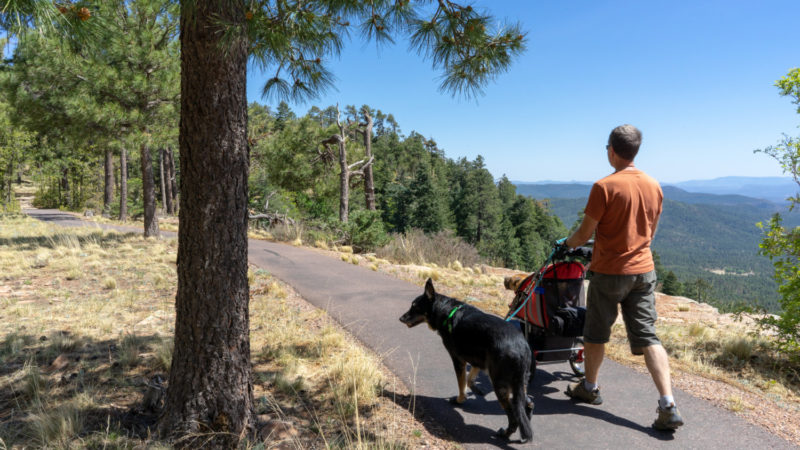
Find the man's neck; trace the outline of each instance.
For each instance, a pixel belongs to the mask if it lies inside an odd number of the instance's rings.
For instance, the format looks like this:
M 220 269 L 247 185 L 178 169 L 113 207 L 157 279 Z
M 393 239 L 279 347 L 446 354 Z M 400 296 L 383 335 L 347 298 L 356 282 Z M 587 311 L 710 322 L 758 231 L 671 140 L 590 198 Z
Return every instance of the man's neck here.
M 626 161 L 625 163 L 621 163 L 615 166 L 614 165 L 615 171 L 615 173 L 620 172 L 626 170 L 634 170 L 636 169 L 632 161 L 630 162 Z

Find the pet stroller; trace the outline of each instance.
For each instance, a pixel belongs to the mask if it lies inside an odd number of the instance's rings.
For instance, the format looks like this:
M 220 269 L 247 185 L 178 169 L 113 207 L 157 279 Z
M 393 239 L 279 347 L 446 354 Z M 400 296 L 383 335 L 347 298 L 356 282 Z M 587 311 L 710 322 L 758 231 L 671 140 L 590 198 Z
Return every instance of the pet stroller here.
M 587 262 L 591 260 L 592 249 L 588 247 L 580 247 L 560 254 L 555 248 L 541 269 L 516 282 L 512 279 L 506 279 L 506 288 L 514 290 L 515 296 L 505 320 L 514 322 L 525 335 L 533 353 L 531 372 L 535 374 L 537 362 L 549 362 L 568 361 L 573 372 L 578 376 L 584 376 L 583 353 L 583 331 L 586 309 L 586 297 L 584 289 L 584 279 L 586 275 L 586 268 L 581 261 Z

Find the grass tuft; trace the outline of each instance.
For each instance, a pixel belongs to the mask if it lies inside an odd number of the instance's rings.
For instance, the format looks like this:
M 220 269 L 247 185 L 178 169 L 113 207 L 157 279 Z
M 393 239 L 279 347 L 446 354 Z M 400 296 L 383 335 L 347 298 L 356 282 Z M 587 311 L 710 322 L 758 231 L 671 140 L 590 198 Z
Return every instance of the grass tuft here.
M 731 338 L 723 342 L 722 358 L 731 358 L 735 360 L 745 362 L 750 360 L 753 355 L 755 344 L 751 338 L 739 336 Z
M 341 354 L 334 363 L 334 367 L 329 376 L 333 399 L 338 410 L 345 415 L 349 416 L 355 413 L 358 405 L 372 405 L 376 402 L 381 390 L 382 377 L 376 362 L 368 353 L 349 351 Z
M 76 439 L 84 427 L 86 419 L 85 411 L 94 404 L 88 394 L 82 393 L 69 401 L 61 404 L 54 408 L 42 408 L 36 413 L 31 415 L 28 425 L 30 434 L 34 442 L 45 448 L 64 448 L 69 447 L 71 442 Z
M 173 339 L 158 338 L 158 339 L 155 345 L 154 357 L 155 365 L 155 369 L 163 371 L 168 371 L 171 366 L 172 357 L 174 344 Z
M 107 276 L 103 281 L 103 288 L 108 290 L 112 290 L 117 288 L 117 284 L 116 279 L 110 276 Z
M 139 337 L 133 334 L 128 334 L 122 338 L 119 347 L 119 355 L 120 363 L 125 367 L 135 367 L 138 363 L 143 344 L 143 340 Z

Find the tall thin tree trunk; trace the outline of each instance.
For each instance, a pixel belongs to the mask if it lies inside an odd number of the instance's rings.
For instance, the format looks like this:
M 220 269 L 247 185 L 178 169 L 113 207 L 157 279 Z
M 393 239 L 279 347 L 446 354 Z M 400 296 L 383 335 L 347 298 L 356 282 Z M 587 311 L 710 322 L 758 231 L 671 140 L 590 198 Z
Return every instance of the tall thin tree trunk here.
M 195 433 L 207 447 L 235 448 L 239 437 L 253 426 L 253 390 L 250 357 L 247 263 L 247 211 L 249 158 L 247 142 L 247 109 L 246 86 L 247 46 L 244 36 L 230 38 L 227 31 L 246 28 L 242 2 L 227 0 L 181 1 L 181 51 L 180 190 L 181 194 L 178 260 L 178 283 L 176 303 L 175 341 L 165 407 L 158 426 L 162 435 Z M 213 432 L 213 442 L 208 442 L 209 432 Z
M 127 152 L 125 147 L 121 147 L 120 164 L 120 203 L 119 220 L 125 222 L 127 219 L 127 197 L 128 193 L 127 182 Z
M 105 150 L 105 158 L 104 171 L 105 175 L 104 180 L 104 198 L 103 215 L 106 216 L 110 215 L 111 206 L 113 202 L 114 188 L 115 181 L 114 180 L 113 151 L 110 148 Z
M 374 182 L 373 175 L 372 164 L 368 164 L 364 169 L 364 183 L 365 199 L 366 209 L 376 211 Z M 365 157 L 368 161 L 372 157 L 371 146 L 373 126 L 373 120 L 369 113 L 368 109 L 364 107 L 363 114 L 365 119 L 364 134 Z
M 346 148 L 345 139 L 340 139 L 338 143 L 339 147 L 340 177 L 340 207 L 339 209 L 340 221 L 345 224 L 348 220 L 349 214 L 349 186 L 350 172 L 347 163 Z M 343 131 L 341 135 L 345 135 Z
M 172 201 L 172 214 L 176 214 L 178 207 L 178 188 L 176 174 L 176 169 L 173 149 L 170 147 L 167 152 L 167 155 L 169 159 L 167 166 L 169 173 L 169 180 L 171 185 Z
M 159 168 L 160 188 L 162 204 L 162 210 L 165 215 L 169 213 L 167 206 L 167 199 L 165 177 L 164 151 L 165 149 L 162 148 L 158 150 L 159 160 Z
M 62 169 L 61 189 L 61 193 L 62 197 L 61 200 L 62 204 L 67 206 L 71 205 L 71 197 L 69 175 L 69 169 L 67 168 Z
M 142 182 L 142 189 L 144 212 L 144 237 L 160 237 L 159 231 L 158 220 L 156 214 L 156 202 L 154 177 L 150 149 L 146 144 L 142 144 L 140 148 L 140 155 Z
M 14 162 L 13 157 L 9 160 L 8 164 L 6 182 L 7 180 L 6 192 L 5 207 L 7 211 L 11 204 L 12 198 L 12 186 L 13 174 Z
M 162 163 L 162 173 L 164 179 L 162 185 L 165 193 L 164 197 L 166 212 L 170 215 L 174 215 L 172 180 L 171 182 L 172 175 L 171 175 L 169 155 L 167 149 L 161 149 Z

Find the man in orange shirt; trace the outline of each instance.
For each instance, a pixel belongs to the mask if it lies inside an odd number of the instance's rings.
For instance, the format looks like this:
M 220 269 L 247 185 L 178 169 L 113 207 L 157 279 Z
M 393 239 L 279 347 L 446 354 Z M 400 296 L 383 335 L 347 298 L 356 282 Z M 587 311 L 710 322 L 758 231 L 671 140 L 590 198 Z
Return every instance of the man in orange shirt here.
M 657 419 L 652 425 L 658 430 L 674 430 L 683 424 L 672 394 L 668 356 L 655 333 L 656 310 L 654 293 L 656 280 L 650 244 L 655 233 L 662 208 L 663 193 L 657 181 L 634 167 L 633 161 L 641 143 L 641 132 L 631 125 L 623 125 L 612 130 L 606 147 L 608 160 L 616 172 L 594 183 L 580 228 L 562 243 L 562 247 L 573 248 L 582 245 L 596 232 L 594 248 L 590 269 L 593 273 L 588 292 L 586 321 L 584 330 L 585 378 L 567 388 L 566 394 L 574 399 L 597 405 L 603 403 L 597 382 L 605 350 L 620 304 L 632 353 L 636 355 L 644 355 L 646 365 L 660 394 Z

